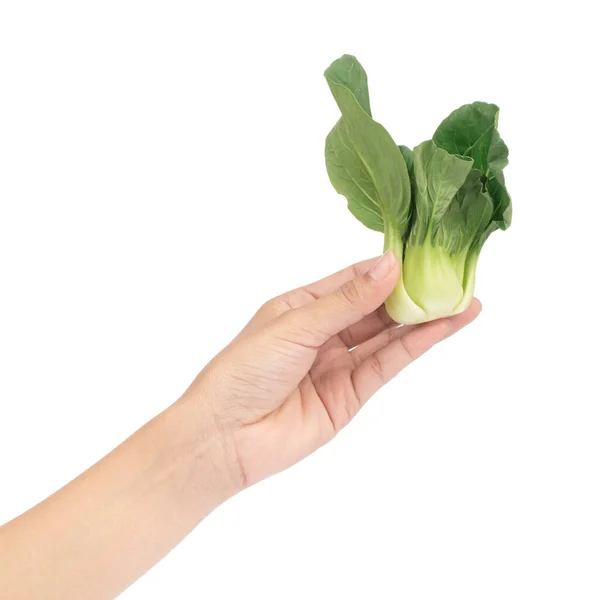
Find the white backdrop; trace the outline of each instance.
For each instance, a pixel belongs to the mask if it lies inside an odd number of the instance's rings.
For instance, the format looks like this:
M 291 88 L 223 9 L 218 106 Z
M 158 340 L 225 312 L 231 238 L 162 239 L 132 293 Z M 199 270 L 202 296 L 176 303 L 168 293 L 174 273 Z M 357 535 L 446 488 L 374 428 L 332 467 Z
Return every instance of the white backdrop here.
M 589 32 L 582 2 L 545 3 L 405 2 L 23 2 L 0 3 L 0 522 L 7 521 L 47 496 L 93 463 L 178 396 L 214 353 L 229 341 L 258 306 L 271 296 L 381 252 L 381 236 L 359 225 L 327 181 L 323 156 L 324 138 L 339 115 L 322 75 L 329 63 L 345 52 L 355 54 L 368 71 L 373 112 L 399 143 L 413 145 L 429 138 L 440 120 L 459 105 L 478 99 L 501 105 L 500 130 L 511 151 L 507 182 L 515 203 L 512 229 L 490 237 L 479 264 L 477 293 L 485 308 L 476 323 L 423 358 L 378 394 L 336 440 L 299 465 L 243 493 L 217 510 L 163 561 L 121 596 L 127 600 L 161 598 L 359 599 L 589 599 L 592 595 L 592 418 L 590 374 L 590 151 Z

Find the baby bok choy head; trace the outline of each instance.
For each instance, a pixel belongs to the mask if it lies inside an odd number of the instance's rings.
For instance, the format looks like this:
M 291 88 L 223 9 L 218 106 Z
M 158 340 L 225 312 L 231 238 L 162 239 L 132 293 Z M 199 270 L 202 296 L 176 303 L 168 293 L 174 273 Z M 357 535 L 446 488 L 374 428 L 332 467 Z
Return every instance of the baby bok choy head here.
M 325 151 L 326 165 L 330 180 L 336 191 L 346 197 L 349 209 L 358 220 L 371 229 L 383 232 L 385 250 L 390 247 L 401 263 L 401 278 L 384 305 L 394 321 L 405 324 L 419 323 L 459 313 L 469 307 L 474 291 L 476 266 L 481 249 L 488 236 L 497 229 L 506 229 L 511 223 L 511 200 L 505 186 L 503 170 L 508 163 L 508 149 L 497 131 L 498 106 L 477 101 L 460 107 L 442 122 L 431 139 L 412 149 L 397 145 L 386 129 L 372 118 L 366 73 L 354 56 L 344 55 L 326 70 L 325 77 L 342 116 L 327 136 Z

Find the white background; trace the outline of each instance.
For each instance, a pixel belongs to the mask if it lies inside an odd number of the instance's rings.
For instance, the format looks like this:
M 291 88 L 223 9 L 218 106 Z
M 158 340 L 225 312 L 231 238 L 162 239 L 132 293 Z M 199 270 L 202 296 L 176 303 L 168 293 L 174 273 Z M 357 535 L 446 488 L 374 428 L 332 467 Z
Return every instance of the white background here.
M 339 114 L 321 74 L 343 52 L 356 54 L 368 72 L 373 113 L 401 144 L 413 145 L 429 138 L 440 120 L 458 105 L 478 99 L 500 104 L 500 131 L 512 152 L 506 179 L 515 204 L 513 227 L 490 237 L 479 263 L 477 293 L 485 308 L 477 322 L 412 366 L 376 396 L 339 438 L 299 465 L 245 492 L 222 506 L 155 568 L 123 594 L 122 598 L 399 599 L 589 599 L 592 595 L 592 418 L 590 374 L 590 155 L 589 28 L 582 2 L 356 2 L 1 2 L 0 15 L 0 523 L 9 520 L 62 486 L 178 397 L 200 369 L 269 297 L 381 252 L 381 236 L 359 225 L 327 181 L 323 156 L 324 138 Z

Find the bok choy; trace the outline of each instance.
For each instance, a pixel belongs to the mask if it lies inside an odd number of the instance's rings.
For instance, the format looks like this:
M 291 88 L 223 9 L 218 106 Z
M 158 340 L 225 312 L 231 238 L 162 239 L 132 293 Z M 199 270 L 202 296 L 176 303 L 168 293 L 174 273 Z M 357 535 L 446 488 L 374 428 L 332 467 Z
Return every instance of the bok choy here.
M 477 263 L 482 248 L 489 235 L 497 229 L 507 230 L 511 221 L 511 200 L 505 186 L 503 170 L 508 163 L 508 149 L 497 130 L 499 108 L 493 104 L 476 102 L 462 106 L 450 114 L 437 128 L 432 138 L 411 149 L 397 145 L 387 130 L 372 118 L 366 73 L 354 56 L 344 55 L 329 66 L 324 75 L 342 116 L 326 138 L 325 157 L 329 178 L 336 191 L 345 197 L 352 214 L 367 227 L 384 233 L 384 250 L 391 248 L 401 264 L 400 280 L 385 304 L 389 314 L 395 321 L 405 324 L 419 323 L 459 313 L 468 307 L 473 296 Z

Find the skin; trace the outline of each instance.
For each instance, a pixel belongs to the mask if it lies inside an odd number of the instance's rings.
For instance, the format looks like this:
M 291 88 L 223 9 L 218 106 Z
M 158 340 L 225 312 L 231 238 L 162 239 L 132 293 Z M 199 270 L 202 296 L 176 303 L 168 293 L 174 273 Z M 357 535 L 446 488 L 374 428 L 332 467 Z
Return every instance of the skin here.
M 359 263 L 313 284 L 291 291 L 264 304 L 238 336 L 206 366 L 179 400 L 132 435 L 115 450 L 49 498 L 0 528 L 0 589 L 5 600 L 93 600 L 114 598 L 158 561 L 222 502 L 249 486 L 292 465 L 332 439 L 354 416 L 372 395 L 409 364 L 436 344 L 474 320 L 482 308 L 476 299 L 463 314 L 420 325 L 399 327 L 385 313 L 383 303 L 397 282 L 400 267 L 390 251 L 382 257 Z

